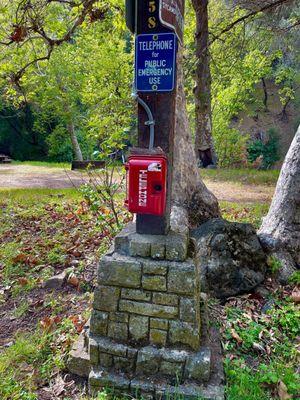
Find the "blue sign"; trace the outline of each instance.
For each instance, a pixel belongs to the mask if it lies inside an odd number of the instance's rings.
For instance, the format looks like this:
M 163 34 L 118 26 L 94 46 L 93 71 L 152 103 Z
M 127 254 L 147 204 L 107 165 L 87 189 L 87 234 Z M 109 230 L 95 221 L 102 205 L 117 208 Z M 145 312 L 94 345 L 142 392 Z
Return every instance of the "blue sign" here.
M 175 79 L 176 53 L 176 37 L 174 33 L 162 33 L 158 34 L 145 34 L 137 35 L 135 45 L 135 83 L 137 91 L 148 92 L 158 92 L 171 91 L 174 89 Z

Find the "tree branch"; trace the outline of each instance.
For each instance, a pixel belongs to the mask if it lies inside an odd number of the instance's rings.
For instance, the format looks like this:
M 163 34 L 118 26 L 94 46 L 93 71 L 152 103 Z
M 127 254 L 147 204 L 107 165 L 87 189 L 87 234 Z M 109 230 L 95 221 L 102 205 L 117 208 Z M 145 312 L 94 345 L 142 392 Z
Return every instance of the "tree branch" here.
M 237 19 L 231 23 L 221 31 L 218 35 L 214 35 L 213 39 L 209 41 L 209 46 L 213 43 L 223 35 L 223 34 L 228 32 L 238 24 L 251 18 L 262 12 L 269 11 L 267 10 L 273 9 L 286 3 L 291 2 L 291 0 L 276 0 L 275 2 L 269 3 L 260 8 L 253 11 Z
M 73 8 L 82 6 L 83 7 L 79 14 L 76 18 L 72 25 L 61 38 L 54 38 L 49 36 L 46 32 L 39 19 L 40 17 L 40 10 L 34 10 L 30 2 L 22 0 L 19 4 L 16 13 L 16 18 L 17 24 L 13 26 L 17 28 L 19 27 L 25 30 L 26 34 L 32 32 L 38 35 L 33 37 L 28 36 L 27 40 L 32 39 L 43 39 L 49 49 L 46 55 L 38 57 L 24 65 L 20 70 L 13 74 L 13 82 L 19 86 L 19 82 L 22 77 L 28 68 L 34 64 L 38 63 L 40 61 L 45 61 L 49 60 L 53 51 L 55 46 L 59 46 L 65 42 L 69 41 L 78 27 L 82 25 L 87 15 L 93 11 L 93 5 L 99 0 L 83 0 L 77 2 L 73 0 L 45 0 L 44 7 L 48 7 L 49 3 L 57 2 Z M 7 42 L 2 41 L 0 44 L 7 46 L 24 41 L 24 36 L 18 41 L 13 38 Z M 21 9 L 23 15 L 19 15 Z M 26 25 L 24 21 L 27 21 L 27 27 Z

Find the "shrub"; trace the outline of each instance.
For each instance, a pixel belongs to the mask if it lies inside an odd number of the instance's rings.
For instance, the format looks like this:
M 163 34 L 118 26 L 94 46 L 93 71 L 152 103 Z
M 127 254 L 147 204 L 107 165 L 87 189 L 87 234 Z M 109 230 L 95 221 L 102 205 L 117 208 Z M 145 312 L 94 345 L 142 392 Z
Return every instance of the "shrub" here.
M 274 128 L 268 129 L 268 139 L 265 143 L 260 140 L 256 140 L 249 145 L 247 149 L 248 155 L 248 160 L 253 163 L 257 159 L 262 156 L 263 158 L 261 169 L 270 169 L 274 164 L 274 163 L 280 159 L 279 152 L 279 140 L 277 132 Z

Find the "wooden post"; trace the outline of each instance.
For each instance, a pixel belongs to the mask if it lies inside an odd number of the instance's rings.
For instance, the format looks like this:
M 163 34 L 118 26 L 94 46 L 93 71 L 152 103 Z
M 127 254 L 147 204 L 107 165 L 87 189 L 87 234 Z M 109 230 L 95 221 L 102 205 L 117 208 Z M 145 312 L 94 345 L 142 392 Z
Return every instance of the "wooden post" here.
M 175 123 L 176 87 L 176 74 L 175 76 L 175 83 L 173 91 L 165 92 L 138 92 L 139 97 L 150 107 L 155 121 L 155 136 L 154 147 L 159 147 L 164 151 L 168 158 L 167 196 L 166 214 L 162 217 L 143 214 L 138 214 L 136 221 L 136 229 L 138 233 L 151 234 L 168 234 L 170 223 L 171 200 L 172 182 L 171 182 L 173 159 L 174 131 Z M 173 31 L 162 24 L 159 17 L 159 12 L 160 0 L 137 0 L 136 34 L 172 33 Z M 143 148 L 148 148 L 149 144 L 149 126 L 144 124 L 148 119 L 147 115 L 142 106 L 138 105 L 138 147 Z

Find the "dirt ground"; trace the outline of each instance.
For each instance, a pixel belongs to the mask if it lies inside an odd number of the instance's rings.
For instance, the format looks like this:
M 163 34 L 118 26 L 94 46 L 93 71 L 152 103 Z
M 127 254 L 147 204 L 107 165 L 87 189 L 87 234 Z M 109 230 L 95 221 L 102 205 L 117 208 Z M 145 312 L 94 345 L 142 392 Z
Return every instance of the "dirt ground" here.
M 73 171 L 56 168 L 51 168 L 26 165 L 0 165 L 0 188 L 50 188 L 57 189 L 77 187 L 83 184 L 86 180 L 86 176 L 81 171 Z M 253 185 L 228 182 L 218 182 L 205 179 L 205 183 L 210 190 L 216 195 L 219 200 L 233 202 L 269 202 L 272 197 L 274 191 L 273 187 L 261 185 Z
M 79 171 L 72 171 L 59 168 L 50 168 L 38 166 L 22 165 L 12 165 L 0 165 L 0 188 L 51 188 L 55 189 L 70 188 L 74 186 L 78 186 L 84 183 L 84 175 Z

